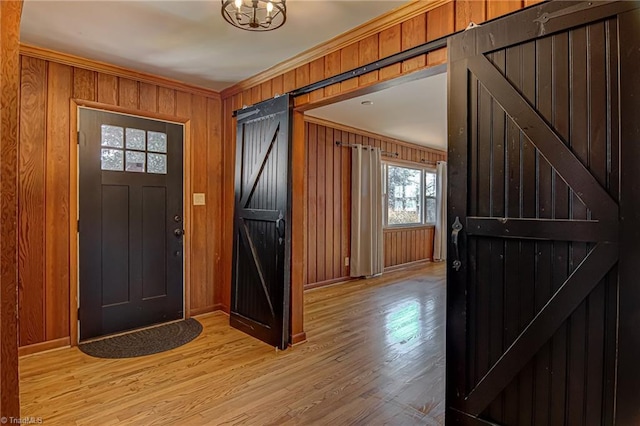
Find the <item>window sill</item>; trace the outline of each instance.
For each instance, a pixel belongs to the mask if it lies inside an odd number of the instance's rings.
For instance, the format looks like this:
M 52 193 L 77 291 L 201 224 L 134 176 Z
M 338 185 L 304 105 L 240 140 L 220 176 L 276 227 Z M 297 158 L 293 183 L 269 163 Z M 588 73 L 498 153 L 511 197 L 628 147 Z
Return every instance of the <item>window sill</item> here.
M 386 232 L 403 231 L 408 230 L 425 229 L 434 228 L 435 226 L 436 225 L 431 223 L 429 224 L 404 225 L 390 226 L 383 227 L 383 231 Z

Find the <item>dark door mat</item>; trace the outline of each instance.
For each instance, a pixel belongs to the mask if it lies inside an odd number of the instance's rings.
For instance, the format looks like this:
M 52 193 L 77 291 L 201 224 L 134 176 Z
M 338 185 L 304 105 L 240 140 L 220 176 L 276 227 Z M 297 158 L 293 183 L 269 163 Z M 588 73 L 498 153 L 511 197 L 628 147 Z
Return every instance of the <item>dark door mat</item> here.
M 193 340 L 201 334 L 203 327 L 197 320 L 191 318 L 185 320 L 133 332 L 100 340 L 80 344 L 79 349 L 88 355 L 100 358 L 130 358 L 154 354 L 170 350 L 181 346 Z

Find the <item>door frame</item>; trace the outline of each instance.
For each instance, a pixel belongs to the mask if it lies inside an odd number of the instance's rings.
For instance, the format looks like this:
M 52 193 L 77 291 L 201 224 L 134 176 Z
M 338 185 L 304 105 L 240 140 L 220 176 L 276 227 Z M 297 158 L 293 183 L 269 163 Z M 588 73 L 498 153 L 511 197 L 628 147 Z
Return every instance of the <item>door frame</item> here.
M 307 209 L 307 179 L 306 156 L 305 111 L 336 103 L 356 97 L 372 93 L 413 81 L 448 72 L 448 63 L 434 65 L 405 74 L 396 76 L 369 86 L 358 88 L 345 93 L 339 93 L 317 100 L 307 99 L 306 86 L 290 93 L 293 100 L 291 142 L 292 146 L 291 163 L 291 209 L 292 221 L 291 289 L 290 312 L 290 345 L 294 346 L 306 342 L 306 332 L 304 326 L 304 287 L 307 252 L 307 241 L 308 237 L 306 233 Z M 442 40 L 438 39 L 438 43 L 432 42 L 426 43 L 421 49 L 435 49 L 439 47 Z M 326 85 L 334 81 L 335 77 L 312 84 L 311 86 Z M 394 61 L 402 61 L 404 56 L 395 56 Z M 233 135 L 235 141 L 235 130 L 236 120 L 234 119 Z M 305 102 L 301 102 L 301 98 L 305 98 Z M 351 74 L 347 73 L 345 78 Z
M 125 108 L 103 103 L 73 98 L 70 101 L 70 128 L 76 130 L 70 132 L 70 139 L 69 143 L 70 151 L 69 198 L 69 259 L 70 263 L 69 314 L 70 346 L 77 346 L 79 342 L 79 335 L 78 331 L 79 321 L 78 315 L 80 287 L 79 276 L 79 239 L 77 226 L 79 214 L 79 195 L 78 134 L 80 122 L 79 116 L 81 108 L 132 116 L 138 118 L 163 121 L 183 126 L 183 223 L 184 233 L 183 240 L 184 247 L 183 254 L 183 319 L 190 318 L 191 260 L 192 210 L 191 196 L 192 192 L 191 177 L 191 119 L 189 118 Z

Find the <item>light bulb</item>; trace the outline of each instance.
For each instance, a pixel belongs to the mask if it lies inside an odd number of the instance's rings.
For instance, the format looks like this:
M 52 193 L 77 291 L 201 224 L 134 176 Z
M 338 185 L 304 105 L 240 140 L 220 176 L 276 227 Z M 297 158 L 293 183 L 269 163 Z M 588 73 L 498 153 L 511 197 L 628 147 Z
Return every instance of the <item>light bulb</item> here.
M 243 2 L 243 0 L 235 0 L 235 5 L 238 10 L 240 10 L 242 6 Z
M 271 2 L 270 0 L 267 4 L 267 10 L 268 14 L 272 14 L 270 13 L 272 12 L 274 7 L 272 3 Z

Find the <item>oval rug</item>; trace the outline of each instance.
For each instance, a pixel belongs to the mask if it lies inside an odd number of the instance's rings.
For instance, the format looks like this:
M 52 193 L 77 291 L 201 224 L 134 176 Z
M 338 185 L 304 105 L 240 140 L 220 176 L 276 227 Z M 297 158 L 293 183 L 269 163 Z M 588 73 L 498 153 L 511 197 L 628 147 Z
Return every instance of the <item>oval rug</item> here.
M 80 344 L 78 349 L 91 356 L 101 358 L 130 358 L 154 354 L 177 348 L 193 340 L 201 334 L 203 327 L 197 320 L 192 318 L 185 320 L 140 330 L 125 334 Z

